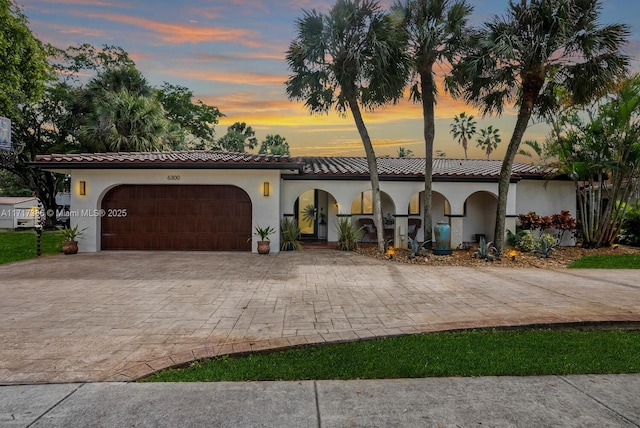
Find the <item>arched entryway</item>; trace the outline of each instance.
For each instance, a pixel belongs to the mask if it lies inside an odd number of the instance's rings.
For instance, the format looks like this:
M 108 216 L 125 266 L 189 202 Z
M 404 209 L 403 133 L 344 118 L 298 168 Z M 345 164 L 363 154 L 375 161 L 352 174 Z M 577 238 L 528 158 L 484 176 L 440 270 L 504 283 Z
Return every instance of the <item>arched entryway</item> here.
M 329 193 L 320 189 L 310 189 L 300 194 L 295 203 L 294 210 L 294 215 L 298 223 L 300 230 L 302 239 L 309 241 L 328 241 L 330 233 L 329 225 L 332 218 L 334 219 L 337 213 L 337 204 L 335 198 Z
M 422 223 L 424 216 L 424 191 L 422 191 L 413 195 L 408 206 L 409 224 L 410 229 L 413 222 L 419 224 L 416 237 L 418 241 L 424 241 L 424 229 Z M 449 223 L 449 217 L 451 213 L 450 203 L 445 196 L 438 192 L 433 191 L 432 194 L 431 212 L 432 218 L 432 237 L 433 235 L 433 228 L 440 222 Z M 412 235 L 412 231 L 408 229 L 408 233 Z
M 351 216 L 357 226 L 363 228 L 362 240 L 372 242 L 377 241 L 374 218 L 373 199 L 373 194 L 372 190 L 367 190 L 357 195 L 352 201 L 351 206 Z M 383 221 L 384 225 L 384 234 L 385 240 L 394 240 L 395 234 L 395 220 L 396 208 L 392 197 L 381 190 L 380 195 Z
M 251 242 L 247 239 L 251 237 L 252 219 L 252 203 L 247 193 L 238 187 L 229 185 L 122 185 L 109 190 L 102 200 L 101 208 L 104 214 L 101 220 L 101 249 L 106 250 L 231 250 L 251 251 Z
M 480 191 L 472 194 L 466 199 L 464 207 L 463 236 L 463 242 L 478 242 L 480 236 L 484 236 L 486 240 L 491 241 L 494 235 L 497 204 L 497 196 L 490 192 L 484 191 Z

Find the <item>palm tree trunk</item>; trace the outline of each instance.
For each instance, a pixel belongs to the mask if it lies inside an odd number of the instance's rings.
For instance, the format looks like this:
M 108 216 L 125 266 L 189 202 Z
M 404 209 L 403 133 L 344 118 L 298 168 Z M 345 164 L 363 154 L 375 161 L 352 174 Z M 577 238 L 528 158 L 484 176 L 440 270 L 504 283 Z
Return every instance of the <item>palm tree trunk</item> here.
M 349 97 L 348 104 L 354 118 L 355 123 L 362 140 L 367 160 L 370 176 L 372 190 L 374 213 L 374 221 L 376 226 L 377 232 L 378 249 L 380 253 L 384 253 L 385 249 L 384 236 L 384 226 L 382 218 L 382 213 L 379 180 L 377 166 L 377 161 L 372 143 L 361 114 L 359 106 L 355 97 Z
M 508 193 L 513 163 L 516 155 L 532 114 L 534 102 L 537 97 L 540 87 L 536 90 L 528 91 L 523 94 L 523 100 L 519 110 L 516 124 L 510 141 L 506 151 L 501 170 L 498 186 L 498 200 L 496 214 L 494 245 L 500 254 L 503 250 L 506 224 L 506 212 Z
M 432 186 L 433 164 L 433 152 L 435 132 L 435 120 L 434 116 L 435 94 L 435 85 L 433 79 L 432 64 L 430 64 L 420 72 L 423 114 L 425 149 L 425 179 L 423 209 L 424 213 L 423 220 L 424 242 L 427 243 L 427 247 L 431 248 L 433 222 L 432 209 Z

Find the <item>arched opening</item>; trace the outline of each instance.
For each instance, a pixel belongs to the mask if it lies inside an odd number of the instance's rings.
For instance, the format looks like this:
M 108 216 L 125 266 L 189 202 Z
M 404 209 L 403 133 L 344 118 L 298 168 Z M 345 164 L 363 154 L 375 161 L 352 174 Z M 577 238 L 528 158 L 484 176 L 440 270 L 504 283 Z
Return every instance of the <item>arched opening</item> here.
M 337 203 L 335 198 L 329 193 L 320 189 L 310 189 L 300 194 L 295 203 L 294 210 L 294 214 L 299 226 L 302 240 L 311 241 L 328 241 L 331 234 L 329 227 L 332 218 L 334 220 L 337 213 Z
M 366 190 L 355 197 L 352 202 L 351 207 L 351 215 L 358 227 L 363 227 L 364 229 L 361 240 L 364 242 L 377 242 L 377 236 L 374 224 L 373 209 L 373 194 L 372 190 Z M 395 219 L 396 209 L 392 197 L 386 193 L 381 191 L 380 193 L 382 212 L 384 227 L 384 236 L 385 240 L 390 239 L 394 239 L 395 229 Z
M 485 191 L 479 191 L 471 195 L 466 199 L 464 207 L 463 238 L 463 242 L 478 242 L 482 235 L 488 241 L 493 239 L 495 226 L 497 203 L 497 197 L 492 193 Z
M 413 195 L 409 203 L 408 212 L 409 216 L 408 227 L 408 235 L 413 239 L 424 240 L 424 230 L 422 226 L 422 221 L 424 218 L 423 205 L 424 207 L 424 190 Z M 449 223 L 449 216 L 451 213 L 450 203 L 445 196 L 437 192 L 432 192 L 432 229 L 440 222 L 444 222 Z M 415 230 L 411 229 L 414 224 L 418 228 Z
M 110 189 L 105 195 L 101 204 L 103 215 L 101 219 L 101 249 L 106 250 L 230 250 L 251 251 L 251 242 L 246 241 L 252 231 L 252 205 L 250 197 L 243 189 L 230 185 L 122 185 Z

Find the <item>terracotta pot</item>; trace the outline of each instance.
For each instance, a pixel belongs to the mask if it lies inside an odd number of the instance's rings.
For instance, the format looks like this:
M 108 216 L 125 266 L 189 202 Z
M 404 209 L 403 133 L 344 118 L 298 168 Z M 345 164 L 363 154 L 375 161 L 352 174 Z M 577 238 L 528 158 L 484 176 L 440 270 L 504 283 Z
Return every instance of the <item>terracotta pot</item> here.
M 259 254 L 269 254 L 270 252 L 270 241 L 258 241 L 257 244 L 257 250 Z
M 78 242 L 76 241 L 64 241 L 62 245 L 62 252 L 67 255 L 70 254 L 76 254 L 78 251 Z

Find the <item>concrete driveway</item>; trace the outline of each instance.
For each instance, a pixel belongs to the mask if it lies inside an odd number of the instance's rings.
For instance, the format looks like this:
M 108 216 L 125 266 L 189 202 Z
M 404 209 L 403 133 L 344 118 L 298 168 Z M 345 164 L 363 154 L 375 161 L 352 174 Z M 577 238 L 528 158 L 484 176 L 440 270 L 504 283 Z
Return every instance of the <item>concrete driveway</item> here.
M 0 383 L 127 381 L 166 367 L 220 354 L 411 333 L 475 327 L 606 321 L 640 321 L 640 283 L 638 271 L 508 269 L 488 266 L 481 268 L 415 266 L 379 261 L 351 253 L 321 250 L 263 256 L 245 253 L 182 252 L 109 252 L 49 257 L 0 266 Z

